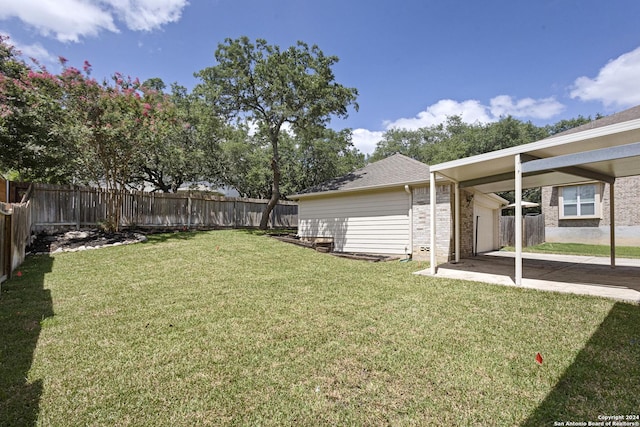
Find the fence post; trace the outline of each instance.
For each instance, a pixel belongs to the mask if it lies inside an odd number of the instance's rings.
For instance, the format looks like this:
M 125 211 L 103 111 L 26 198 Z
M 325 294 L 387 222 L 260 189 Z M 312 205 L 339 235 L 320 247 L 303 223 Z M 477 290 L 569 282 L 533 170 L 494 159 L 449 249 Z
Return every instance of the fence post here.
M 11 278 L 12 268 L 12 251 L 13 253 L 12 242 L 13 237 L 12 234 L 12 215 L 10 214 L 5 216 L 5 228 L 4 232 L 5 236 L 5 265 L 5 271 L 0 275 L 5 275 L 6 273 L 6 278 L 9 279 Z
M 76 219 L 76 229 L 79 230 L 81 226 L 81 193 L 78 186 L 74 184 L 74 190 L 75 206 L 74 212 Z
M 233 228 L 235 229 L 239 228 L 237 226 L 237 202 L 234 198 L 233 205 Z
M 187 228 L 189 229 L 191 228 L 192 218 L 192 202 L 191 193 L 190 190 L 188 194 L 187 207 L 188 211 L 187 218 Z

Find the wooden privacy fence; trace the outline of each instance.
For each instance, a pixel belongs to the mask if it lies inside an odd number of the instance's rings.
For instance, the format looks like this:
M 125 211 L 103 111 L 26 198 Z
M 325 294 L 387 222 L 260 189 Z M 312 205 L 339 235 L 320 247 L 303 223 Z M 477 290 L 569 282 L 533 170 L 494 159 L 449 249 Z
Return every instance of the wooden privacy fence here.
M 9 278 L 11 274 L 24 260 L 31 233 L 32 220 L 31 209 L 31 204 L 28 200 L 26 203 L 14 204 L 10 204 L 0 203 L 0 283 Z
M 232 198 L 190 193 L 155 193 L 120 191 L 115 194 L 121 198 L 121 211 L 120 226 L 128 227 L 174 228 L 178 227 L 197 228 L 207 228 L 226 227 L 231 228 L 258 227 L 262 213 L 268 201 L 259 199 Z M 33 204 L 33 231 L 38 232 L 73 227 L 93 227 L 106 220 L 107 215 L 107 201 L 109 194 L 106 190 L 91 187 L 63 186 L 35 183 L 30 197 Z M 269 228 L 297 228 L 297 203 L 282 201 L 272 211 Z
M 538 215 L 529 215 L 523 216 L 523 247 L 534 246 L 543 243 L 545 240 L 545 227 L 544 214 Z M 515 246 L 515 216 L 500 216 L 500 246 Z

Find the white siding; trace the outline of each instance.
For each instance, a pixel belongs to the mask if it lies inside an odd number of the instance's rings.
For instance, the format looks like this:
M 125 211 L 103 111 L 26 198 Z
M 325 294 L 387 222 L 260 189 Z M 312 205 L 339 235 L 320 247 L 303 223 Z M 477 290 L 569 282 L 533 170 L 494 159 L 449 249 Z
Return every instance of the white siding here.
M 334 247 L 336 251 L 347 252 L 357 252 L 387 254 L 405 254 L 409 249 L 409 195 L 402 190 L 381 192 L 354 194 L 320 198 L 299 200 L 298 221 L 299 219 L 298 232 L 301 237 L 332 237 L 334 241 Z
M 474 229 L 474 250 L 479 253 L 499 249 L 499 203 L 492 199 L 480 193 L 476 193 L 474 197 L 474 203 L 473 207 L 474 211 L 473 225 Z M 475 248 L 476 239 L 475 233 L 477 233 L 477 248 Z

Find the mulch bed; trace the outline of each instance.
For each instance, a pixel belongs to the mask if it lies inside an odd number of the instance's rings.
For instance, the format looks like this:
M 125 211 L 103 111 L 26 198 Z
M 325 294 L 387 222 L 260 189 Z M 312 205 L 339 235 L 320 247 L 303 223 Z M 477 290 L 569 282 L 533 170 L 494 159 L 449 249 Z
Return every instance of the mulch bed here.
M 124 231 L 109 233 L 99 229 L 83 230 L 71 231 L 53 234 L 39 234 L 35 236 L 28 248 L 28 254 L 43 254 L 65 252 L 71 252 L 113 246 L 136 243 L 146 241 L 146 236 L 141 233 L 133 231 Z

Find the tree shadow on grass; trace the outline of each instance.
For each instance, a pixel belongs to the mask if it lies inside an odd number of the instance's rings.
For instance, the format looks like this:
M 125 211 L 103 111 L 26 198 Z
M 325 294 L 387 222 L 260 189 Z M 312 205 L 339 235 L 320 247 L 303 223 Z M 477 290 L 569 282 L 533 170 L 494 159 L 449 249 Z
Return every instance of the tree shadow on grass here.
M 0 425 L 6 426 L 21 425 L 35 425 L 38 417 L 40 400 L 43 389 L 42 380 L 31 383 L 28 378 L 41 329 L 41 321 L 54 315 L 50 291 L 44 288 L 44 277 L 53 267 L 53 257 L 42 255 L 28 258 L 13 274 L 13 278 L 2 284 L 0 295 Z
M 565 372 L 551 392 L 522 425 L 527 427 L 552 426 L 556 422 L 576 422 L 585 423 L 602 421 L 598 416 L 613 415 L 628 415 L 640 413 L 640 331 L 640 306 L 626 303 L 616 303 L 596 331 L 576 357 L 573 363 Z
M 164 243 L 170 241 L 183 241 L 193 239 L 199 231 L 189 230 L 191 231 L 179 231 L 154 234 L 150 234 L 146 235 L 147 239 L 143 244 L 155 244 Z
M 293 235 L 297 234 L 297 229 L 293 228 L 270 228 L 266 230 L 263 230 L 256 227 L 244 227 L 240 228 L 235 228 L 236 231 L 246 234 L 256 236 L 274 236 Z

